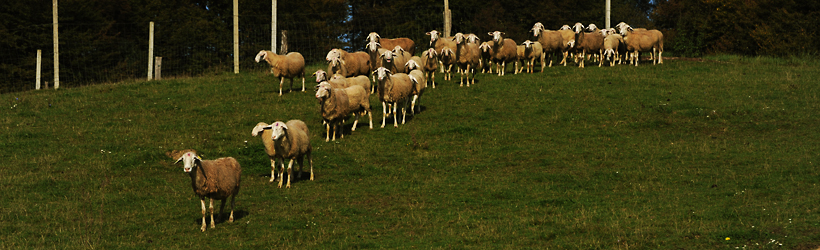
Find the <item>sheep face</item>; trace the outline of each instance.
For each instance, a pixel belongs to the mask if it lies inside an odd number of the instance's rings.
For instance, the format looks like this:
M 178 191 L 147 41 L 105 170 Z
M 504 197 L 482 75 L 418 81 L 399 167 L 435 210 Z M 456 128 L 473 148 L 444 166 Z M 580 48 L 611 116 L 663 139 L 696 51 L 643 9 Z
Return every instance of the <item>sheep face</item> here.
M 489 32 L 488 34 L 493 37 L 493 41 L 496 43 L 500 43 L 504 41 L 503 38 L 503 37 L 505 34 L 504 32 L 496 31 L 492 32 Z
M 531 30 L 532 32 L 533 30 L 533 36 L 537 38 L 540 34 L 542 30 L 545 30 L 545 28 L 542 23 L 538 22 L 537 23 L 536 22 Z
M 328 80 L 327 76 L 327 72 L 321 69 L 319 69 L 312 75 L 316 77 L 316 82 L 318 83 Z
M 328 82 L 324 81 L 322 82 L 316 86 L 317 90 L 315 97 L 321 101 L 330 96 L 330 85 Z
M 365 41 L 374 42 L 379 42 L 380 38 L 380 37 L 376 32 L 372 32 L 367 36 L 367 40 Z
M 453 38 L 453 41 L 460 45 L 461 44 L 466 40 L 465 36 L 461 33 L 456 33 Z
M 598 30 L 598 27 L 594 24 L 590 24 L 587 26 L 587 30 L 591 32 L 594 32 Z
M 529 40 L 527 40 L 522 43 L 526 49 L 531 50 L 532 48 L 532 46 L 533 42 Z
M 422 55 L 430 59 L 435 59 L 437 57 L 437 53 L 435 49 L 434 48 L 430 48 Z
M 285 123 L 281 122 L 275 122 L 274 124 L 270 125 L 270 126 L 272 130 L 272 139 L 275 141 L 281 138 L 285 135 L 287 129 L 288 129 Z
M 381 81 L 382 81 L 388 77 L 391 73 L 389 69 L 382 67 L 380 67 L 373 72 L 375 74 L 376 74 L 378 80 Z
M 388 63 L 392 63 L 393 58 L 395 55 L 393 51 L 385 51 L 384 53 L 380 55 L 380 59 L 381 58 L 386 62 Z
M 266 59 L 267 55 L 267 52 L 263 50 L 256 55 L 255 60 L 257 63 L 261 61 L 259 60 L 263 60 Z
M 334 58 L 341 58 L 341 52 L 338 51 L 338 49 L 331 49 L 333 50 L 329 51 L 326 57 L 326 61 L 330 61 Z
M 573 27 L 573 30 L 577 33 L 581 33 L 585 29 L 584 25 L 579 22 L 580 23 L 576 23 Z
M 409 71 L 417 69 L 421 68 L 420 67 L 415 61 L 411 60 L 409 60 L 405 65 L 406 69 Z
M 478 36 L 474 34 L 468 34 L 466 37 L 467 42 L 470 43 L 478 44 L 478 43 L 480 40 Z
M 438 40 L 440 36 L 438 31 L 434 30 L 431 31 L 426 33 L 426 34 L 431 36 L 430 45 L 431 46 Z
M 186 152 L 174 163 L 177 163 L 181 161 L 183 162 L 183 168 L 184 172 L 189 173 L 193 171 L 197 164 L 201 164 L 201 159 L 200 157 L 196 155 L 196 152 L 188 151 L 190 152 Z
M 629 32 L 633 31 L 632 27 L 631 27 L 627 25 L 622 25 L 620 29 L 620 34 L 625 37 Z
M 382 46 L 377 42 L 371 41 L 366 44 L 366 49 L 367 49 L 372 52 L 376 52 Z
M 617 29 L 619 29 L 624 26 L 628 26 L 625 22 L 621 22 L 614 26 Z
M 397 45 L 397 46 L 394 47 L 392 51 L 395 54 L 401 54 L 405 52 L 405 51 L 402 47 Z
M 572 30 L 572 28 L 568 25 L 564 25 L 558 30 Z

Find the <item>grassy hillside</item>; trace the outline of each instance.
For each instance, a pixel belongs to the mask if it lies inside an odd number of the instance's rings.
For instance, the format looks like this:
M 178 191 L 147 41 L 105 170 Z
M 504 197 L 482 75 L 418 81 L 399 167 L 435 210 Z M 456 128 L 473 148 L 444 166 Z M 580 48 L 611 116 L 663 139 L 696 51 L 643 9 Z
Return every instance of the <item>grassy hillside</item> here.
M 668 60 L 662 65 L 575 68 L 558 66 L 536 74 L 498 76 L 478 74 L 476 85 L 466 88 L 441 79 L 436 89 L 429 88 L 421 100 L 422 112 L 398 127 L 381 127 L 381 103 L 372 95 L 375 129 L 366 129 L 366 119 L 354 133 L 347 132 L 344 139 L 326 143 L 310 77 L 307 91 L 278 95 L 278 80 L 259 72 L 188 79 L 125 83 L 0 95 L 0 156 L 3 160 L 0 169 L 0 248 L 217 248 L 276 249 L 427 248 L 710 249 L 761 248 L 814 249 L 820 244 L 820 219 L 817 164 L 820 145 L 818 124 L 820 64 L 817 60 L 749 58 L 725 56 L 703 61 Z M 216 228 L 200 233 L 200 205 L 182 168 L 164 154 L 171 149 L 195 148 L 207 159 L 234 156 L 244 167 L 235 223 L 218 222 Z M 280 189 L 268 182 L 271 169 L 260 138 L 249 135 L 256 123 L 301 119 L 309 125 L 314 152 L 316 181 L 296 180 L 291 189 Z

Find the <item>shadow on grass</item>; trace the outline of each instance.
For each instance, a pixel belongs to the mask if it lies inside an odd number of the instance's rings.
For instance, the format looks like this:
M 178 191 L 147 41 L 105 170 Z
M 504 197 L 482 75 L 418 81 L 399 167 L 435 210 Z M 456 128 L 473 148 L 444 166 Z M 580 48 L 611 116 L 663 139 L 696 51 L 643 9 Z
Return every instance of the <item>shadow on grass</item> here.
M 218 204 L 215 204 L 214 212 L 214 216 L 215 224 L 218 225 L 222 224 L 227 223 L 230 215 L 230 205 L 228 202 L 224 211 L 220 215 L 219 210 Z M 248 211 L 242 210 L 234 210 L 234 223 L 249 215 Z M 206 209 L 206 214 L 205 219 L 208 226 L 210 229 L 210 211 Z M 198 217 L 193 220 L 195 225 L 201 225 L 202 221 L 202 217 Z

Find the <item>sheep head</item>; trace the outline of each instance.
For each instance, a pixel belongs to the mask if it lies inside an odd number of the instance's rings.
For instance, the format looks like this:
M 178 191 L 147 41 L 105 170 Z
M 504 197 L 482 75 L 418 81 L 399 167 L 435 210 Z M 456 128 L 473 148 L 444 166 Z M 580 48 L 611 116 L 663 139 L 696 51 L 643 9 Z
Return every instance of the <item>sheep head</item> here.
M 628 25 L 622 25 L 620 29 L 620 34 L 625 37 L 626 36 L 631 32 L 633 31 L 633 28 Z
M 428 50 L 422 53 L 422 57 L 426 57 L 430 59 L 435 59 L 437 57 L 437 53 L 435 49 L 433 48 L 429 48 Z
M 316 82 L 319 83 L 327 80 L 327 72 L 321 69 L 320 69 L 311 75 L 316 77 Z
M 334 58 L 341 58 L 341 52 L 337 50 L 340 50 L 338 49 L 331 49 L 333 50 L 329 51 L 326 57 L 326 61 L 330 61 Z
M 389 69 L 382 67 L 378 67 L 373 73 L 378 77 L 376 78 L 380 81 L 384 81 L 383 80 L 390 76 L 391 72 Z
M 442 48 L 441 56 L 444 58 L 448 58 L 453 56 L 454 52 L 453 50 L 447 47 L 443 47 L 445 48 Z
M 537 37 L 540 35 L 541 31 L 545 30 L 545 29 L 544 25 L 540 22 L 536 22 L 531 30 L 533 32 L 533 36 L 536 37 Z
M 558 30 L 572 30 L 572 28 L 568 25 L 564 25 Z
M 614 49 L 607 49 L 604 53 L 605 59 L 610 61 L 614 59 L 611 57 L 613 57 L 615 53 Z
M 609 33 L 610 32 L 606 29 L 601 29 L 603 30 L 599 30 L 603 37 L 607 37 Z
M 404 54 L 402 53 L 406 52 L 402 47 L 397 45 L 397 46 L 394 47 L 392 51 L 393 51 L 394 54 Z
M 267 123 L 261 122 L 254 127 L 251 133 L 252 136 L 258 136 L 260 132 L 262 132 L 268 125 Z
M 405 66 L 407 69 L 409 71 L 420 68 L 420 66 L 415 62 L 417 61 L 409 60 L 405 65 Z
M 437 41 L 439 38 L 439 32 L 435 30 L 433 30 L 425 34 L 431 36 L 430 45 L 431 46 L 433 46 L 433 43 Z
M 365 41 L 374 42 L 379 42 L 380 38 L 380 37 L 376 32 L 372 32 L 367 36 L 367 40 Z
M 505 32 L 495 31 L 494 32 L 490 32 L 487 34 L 493 37 L 493 42 L 498 43 L 504 42 L 503 41 L 503 36 L 506 35 Z
M 619 29 L 624 26 L 628 26 L 629 25 L 624 22 L 621 22 L 614 26 L 617 29 Z
M 472 43 L 477 44 L 480 40 L 480 38 L 476 35 L 471 33 L 471 34 L 466 35 L 466 38 L 468 43 Z
M 579 22 L 577 23 L 573 26 L 573 30 L 577 33 L 581 33 L 585 29 L 584 25 Z
M 388 51 L 390 50 L 383 52 L 383 54 L 382 54 L 378 57 L 384 60 L 384 61 L 388 63 L 392 63 L 393 58 L 395 55 L 393 51 Z
M 272 128 L 272 138 L 274 141 L 277 140 L 281 138 L 285 135 L 287 128 L 286 124 L 280 121 L 278 121 L 268 126 Z
M 381 47 L 380 43 L 372 41 L 371 41 L 367 43 L 365 48 L 372 52 L 375 52 L 379 50 L 377 49 Z
M 319 83 L 316 87 L 317 90 L 315 96 L 320 102 L 326 98 L 330 96 L 331 86 L 327 81 L 322 81 L 324 82 Z
M 263 50 L 262 50 L 256 55 L 255 60 L 257 63 L 261 61 L 259 60 L 265 60 L 267 57 L 267 51 Z
M 491 47 L 489 43 L 485 42 L 479 45 L 479 48 L 481 52 L 488 53 L 491 49 Z
M 191 172 L 196 165 L 201 164 L 201 160 L 202 160 L 197 154 L 195 150 L 190 149 L 188 150 L 183 150 L 182 155 L 176 160 L 175 164 L 180 162 L 181 160 L 183 163 L 183 168 L 184 172 L 189 173 Z
M 453 36 L 452 40 L 456 42 L 456 44 L 462 44 L 466 39 L 463 33 L 457 33 Z
M 594 32 L 598 30 L 598 27 L 594 24 L 590 24 L 587 26 L 587 30 L 591 32 Z
M 535 43 L 529 40 L 527 40 L 521 43 L 523 44 L 526 49 L 531 50 L 532 48 L 532 44 Z

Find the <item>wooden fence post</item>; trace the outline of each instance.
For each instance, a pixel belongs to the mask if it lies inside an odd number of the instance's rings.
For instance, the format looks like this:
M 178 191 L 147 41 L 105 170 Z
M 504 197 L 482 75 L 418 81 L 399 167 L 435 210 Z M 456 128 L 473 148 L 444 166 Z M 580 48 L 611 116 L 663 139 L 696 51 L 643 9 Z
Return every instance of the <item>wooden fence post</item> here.
M 444 0 L 444 37 L 450 37 L 452 25 L 451 20 L 451 12 L 449 8 L 449 2 L 448 0 Z
M 161 80 L 161 73 L 162 57 L 155 57 L 154 72 L 154 79 L 157 80 Z
M 238 4 L 238 0 L 233 0 L 233 38 L 234 42 L 233 46 L 234 62 L 234 73 L 237 74 L 239 73 L 239 27 Z
M 277 0 L 272 0 L 272 11 L 271 32 L 271 50 L 272 52 L 276 52 L 276 44 L 277 38 L 276 40 L 277 18 Z
M 35 86 L 37 90 L 41 89 L 41 58 L 42 52 L 41 50 L 37 50 L 36 70 L 36 82 Z
M 282 35 L 280 50 L 279 55 L 284 55 L 288 53 L 287 34 L 287 30 L 282 30 L 281 33 L 282 33 L 281 37 Z
M 149 36 L 148 47 L 149 45 L 148 52 L 148 67 L 147 80 L 150 81 L 153 79 L 153 74 L 154 50 L 154 23 L 153 21 L 149 23 Z
M 59 89 L 59 47 L 58 24 L 58 0 L 53 0 L 53 30 L 54 56 L 53 54 L 54 60 L 53 59 L 54 68 L 54 89 Z

